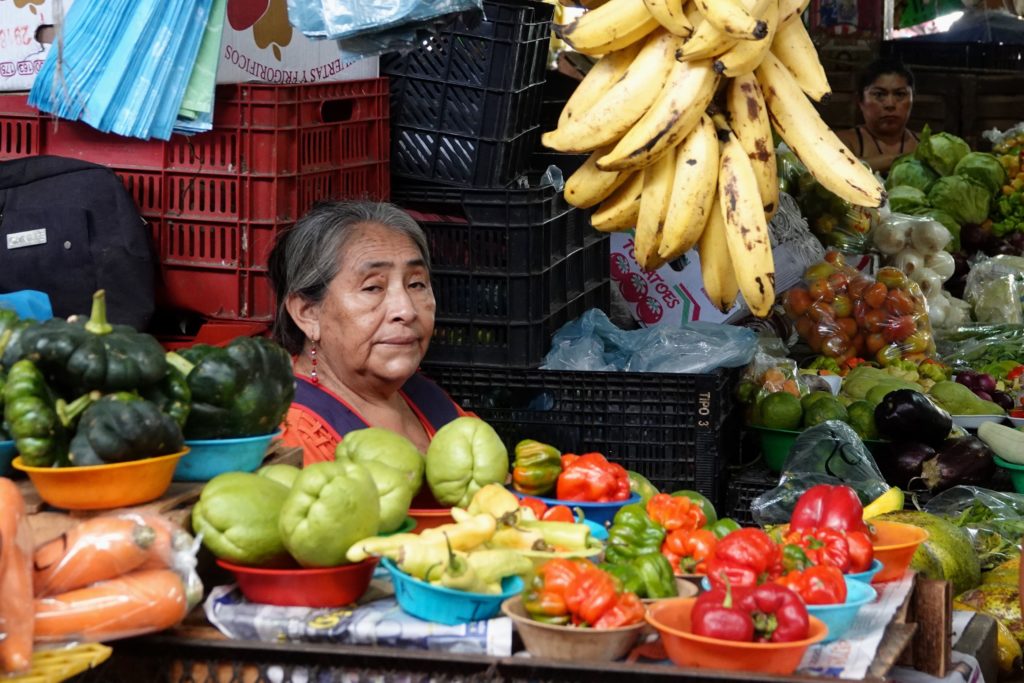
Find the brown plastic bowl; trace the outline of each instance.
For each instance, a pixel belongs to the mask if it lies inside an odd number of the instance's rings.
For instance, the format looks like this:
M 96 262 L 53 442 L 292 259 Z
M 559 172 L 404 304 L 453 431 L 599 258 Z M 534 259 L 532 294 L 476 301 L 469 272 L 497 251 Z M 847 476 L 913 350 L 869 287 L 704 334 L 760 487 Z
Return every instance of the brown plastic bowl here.
M 822 621 L 811 615 L 809 637 L 803 640 L 784 643 L 762 643 L 730 641 L 700 636 L 693 633 L 690 618 L 692 610 L 697 598 L 676 598 L 658 601 L 648 607 L 647 620 L 659 633 L 665 650 L 669 657 L 677 666 L 742 671 L 770 674 L 789 675 L 796 669 L 809 646 L 826 638 L 828 628 Z
M 625 627 L 612 629 L 587 629 L 541 623 L 530 619 L 523 606 L 521 596 L 515 596 L 504 601 L 501 607 L 503 613 L 512 619 L 529 653 L 536 657 L 565 661 L 612 661 L 625 657 L 636 643 L 645 626 L 644 622 Z

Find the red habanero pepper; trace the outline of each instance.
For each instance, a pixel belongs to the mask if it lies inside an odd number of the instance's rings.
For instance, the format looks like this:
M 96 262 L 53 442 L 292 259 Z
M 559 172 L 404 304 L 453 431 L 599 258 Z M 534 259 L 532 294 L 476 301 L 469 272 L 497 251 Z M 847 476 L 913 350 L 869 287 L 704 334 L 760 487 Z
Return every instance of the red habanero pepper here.
M 1015 367 L 1007 373 L 1007 380 L 1012 382 L 1018 378 L 1024 377 L 1024 363 Z
M 712 557 L 718 540 L 714 533 L 706 529 L 699 529 L 691 530 L 680 529 L 670 532 L 662 545 L 661 552 L 669 561 L 676 574 L 706 574 L 706 561 Z
M 589 567 L 583 567 L 580 574 L 569 586 L 565 595 L 565 602 L 575 625 L 581 624 L 595 625 L 603 615 L 607 611 L 614 607 L 618 598 L 614 579 L 610 575 L 591 564 Z
M 858 573 L 866 571 L 869 569 L 874 559 L 873 543 L 867 533 L 859 531 L 847 531 L 846 538 L 849 550 L 849 554 L 850 564 L 848 570 L 849 573 Z
M 783 576 L 775 579 L 775 583 L 786 587 L 799 594 L 807 605 L 816 605 L 839 604 L 845 602 L 847 593 L 846 581 L 837 567 L 826 565 L 811 566 L 804 570 L 794 570 Z
M 791 530 L 784 536 L 784 544 L 797 546 L 803 550 L 810 564 L 815 565 L 827 564 L 839 568 L 841 572 L 847 572 L 850 566 L 849 546 L 846 535 L 841 532 L 826 528 L 803 530 Z
M 616 603 L 602 615 L 592 626 L 596 629 L 607 629 L 623 627 L 643 621 L 646 610 L 640 599 L 634 592 L 624 592 L 619 594 Z
M 799 595 L 787 588 L 774 583 L 766 583 L 752 588 L 740 598 L 739 607 L 752 615 L 755 633 L 755 642 L 791 642 L 807 638 L 809 630 L 809 617 L 805 604 Z
M 781 550 L 763 530 L 756 528 L 743 528 L 729 534 L 717 542 L 713 557 L 706 562 L 707 575 L 712 586 L 722 585 L 726 578 L 734 586 L 752 586 L 782 574 L 782 557 Z
M 565 591 L 580 572 L 575 562 L 561 558 L 555 558 L 542 565 L 535 576 L 528 591 L 523 596 L 523 606 L 532 619 L 543 623 L 564 624 L 570 622 L 570 614 L 565 601 Z
M 798 500 L 790 519 L 790 529 L 798 531 L 819 528 L 825 528 L 837 531 L 860 531 L 867 532 L 867 527 L 863 520 L 863 507 L 855 491 L 848 486 L 820 484 L 812 487 L 802 494 Z
M 548 507 L 544 502 L 538 499 L 530 497 L 525 497 L 523 498 L 519 498 L 519 503 L 520 507 L 526 508 L 532 511 L 536 519 L 540 520 L 547 511 Z
M 724 587 L 716 587 L 700 595 L 695 602 L 691 615 L 692 630 L 694 634 L 706 637 L 741 642 L 752 642 L 754 635 L 754 622 L 750 613 L 736 605 L 749 588 L 730 586 L 727 579 Z
M 705 525 L 706 518 L 700 506 L 691 499 L 683 496 L 676 497 L 669 494 L 661 493 L 651 496 L 646 505 L 646 510 L 651 519 L 669 531 L 680 530 L 695 530 Z
M 628 472 L 620 465 L 609 462 L 601 453 L 588 453 L 581 456 L 566 453 L 562 457 L 563 470 L 558 478 L 556 489 L 558 499 L 569 501 L 605 502 L 625 500 L 630 496 Z

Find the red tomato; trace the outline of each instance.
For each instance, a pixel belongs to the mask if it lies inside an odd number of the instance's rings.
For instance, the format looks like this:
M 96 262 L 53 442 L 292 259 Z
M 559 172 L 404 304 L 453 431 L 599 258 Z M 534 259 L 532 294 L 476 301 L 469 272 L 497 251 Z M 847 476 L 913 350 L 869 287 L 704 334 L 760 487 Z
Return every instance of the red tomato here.
M 818 300 L 827 302 L 831 302 L 835 296 L 835 291 L 827 278 L 820 278 L 811 282 L 808 289 L 810 296 L 812 300 Z
M 858 334 L 858 324 L 853 318 L 847 317 L 838 317 L 837 322 L 840 329 L 848 338 L 852 339 Z
M 882 332 L 885 328 L 890 318 L 889 314 L 885 311 L 880 309 L 871 309 L 865 316 L 865 326 L 867 330 L 872 333 Z
M 888 289 L 884 284 L 877 282 L 865 290 L 863 294 L 863 300 L 872 308 L 876 309 L 880 308 L 884 305 L 888 293 Z
M 889 291 L 886 297 L 885 308 L 894 315 L 899 316 L 907 315 L 914 312 L 915 306 L 914 301 L 910 295 L 904 290 L 895 289 Z
M 883 337 L 889 342 L 901 342 L 905 340 L 917 330 L 915 321 L 912 316 L 905 315 L 889 319 L 883 331 Z
M 785 307 L 790 317 L 795 318 L 805 313 L 812 302 L 811 298 L 807 290 L 799 287 L 796 287 L 786 292 L 785 299 Z

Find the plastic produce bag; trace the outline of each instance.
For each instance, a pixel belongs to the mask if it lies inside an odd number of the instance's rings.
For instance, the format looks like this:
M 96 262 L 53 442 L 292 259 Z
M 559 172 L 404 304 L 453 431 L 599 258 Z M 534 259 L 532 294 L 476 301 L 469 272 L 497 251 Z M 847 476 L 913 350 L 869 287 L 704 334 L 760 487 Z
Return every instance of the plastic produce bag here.
M 999 323 L 1020 324 L 1024 323 L 1024 258 L 1001 255 L 975 263 L 968 274 L 963 298 L 972 306 L 975 320 L 982 323 Z
M 1019 554 L 1021 539 L 1024 535 L 1024 495 L 1014 493 L 1000 492 L 973 486 L 955 486 L 931 499 L 924 507 L 924 511 L 946 518 L 969 533 L 984 570 L 990 569 Z
M 964 367 L 981 367 L 989 363 L 1002 361 L 1019 360 L 1024 344 L 1024 326 L 1005 324 L 972 324 L 945 331 L 939 341 L 942 362 L 955 368 Z
M 95 517 L 83 521 L 60 536 L 38 545 L 33 554 L 35 602 L 35 640 L 39 642 L 104 642 L 163 630 L 177 625 L 202 598 L 203 587 L 196 570 L 199 542 L 178 526 L 160 515 L 139 509 Z
M 804 278 L 805 285 L 792 288 L 784 294 L 785 310 L 795 324 L 798 333 L 814 352 L 836 360 L 839 365 L 858 357 L 877 362 L 884 367 L 902 359 L 918 361 L 934 355 L 935 348 L 925 300 L 918 284 L 896 267 L 882 267 L 874 278 L 847 266 L 836 251 L 826 254 L 826 260 L 808 268 Z
M 831 247 L 847 253 L 865 253 L 874 218 L 878 213 L 868 208 L 855 206 L 843 200 L 819 184 L 810 173 L 804 173 L 798 180 L 797 200 L 811 230 L 826 247 Z
M 550 370 L 588 370 L 681 373 L 703 373 L 722 367 L 739 367 L 751 362 L 756 348 L 757 336 L 751 329 L 693 321 L 677 328 L 664 325 L 628 331 L 617 328 L 600 309 L 591 309 L 578 319 L 563 326 L 554 336 L 551 349 L 541 367 Z
M 872 456 L 854 430 L 843 422 L 831 420 L 807 429 L 797 437 L 782 469 L 779 485 L 757 497 L 751 504 L 751 512 L 756 523 L 762 526 L 787 523 L 799 497 L 812 486 L 820 484 L 844 484 L 854 488 L 863 504 L 867 504 L 889 489 Z

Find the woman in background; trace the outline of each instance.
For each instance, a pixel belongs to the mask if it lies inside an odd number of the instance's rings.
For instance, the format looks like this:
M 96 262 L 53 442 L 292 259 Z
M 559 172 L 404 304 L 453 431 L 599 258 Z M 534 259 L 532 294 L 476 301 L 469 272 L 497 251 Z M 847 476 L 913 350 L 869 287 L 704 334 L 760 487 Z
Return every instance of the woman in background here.
M 914 76 L 906 66 L 897 61 L 882 59 L 870 63 L 858 77 L 859 107 L 864 120 L 863 124 L 838 133 L 840 138 L 856 156 L 866 161 L 876 171 L 886 175 L 896 157 L 915 151 L 918 141 L 918 135 L 907 128 L 913 103 Z

